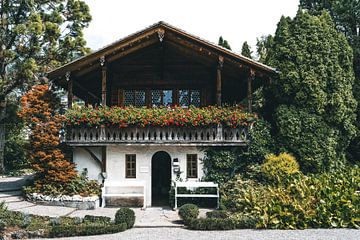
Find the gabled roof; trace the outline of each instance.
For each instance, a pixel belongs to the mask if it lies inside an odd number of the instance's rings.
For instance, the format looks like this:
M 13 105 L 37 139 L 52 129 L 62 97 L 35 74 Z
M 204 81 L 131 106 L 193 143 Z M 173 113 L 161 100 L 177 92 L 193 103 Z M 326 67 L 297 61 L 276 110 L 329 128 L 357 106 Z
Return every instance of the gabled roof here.
M 78 70 L 92 66 L 96 63 L 99 63 L 99 59 L 104 56 L 107 60 L 108 56 L 119 54 L 127 47 L 131 47 L 140 43 L 144 39 L 148 39 L 152 35 L 157 34 L 161 31 L 165 31 L 165 41 L 167 32 L 169 32 L 192 41 L 201 46 L 225 58 L 237 63 L 242 64 L 268 74 L 273 74 L 277 73 L 276 69 L 258 62 L 227 49 L 194 35 L 190 34 L 185 31 L 171 25 L 162 21 L 161 21 L 142 30 L 120 39 L 115 42 L 66 64 L 49 72 L 48 76 L 50 80 L 54 80 L 58 78 L 62 78 L 68 72 L 78 71 Z

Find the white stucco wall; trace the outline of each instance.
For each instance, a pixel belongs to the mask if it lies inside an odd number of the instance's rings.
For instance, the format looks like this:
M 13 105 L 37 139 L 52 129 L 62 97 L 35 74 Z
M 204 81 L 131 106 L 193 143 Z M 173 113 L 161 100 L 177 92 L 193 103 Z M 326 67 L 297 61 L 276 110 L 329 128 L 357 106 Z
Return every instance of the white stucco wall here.
M 91 156 L 88 152 L 81 147 L 75 147 L 73 151 L 73 160 L 76 165 L 76 168 L 78 171 L 80 173 L 84 171 L 84 169 L 87 169 L 89 179 L 93 180 L 97 180 L 100 182 L 102 181 L 102 177 L 100 175 L 101 171 L 101 167 L 100 166 Z M 101 159 L 101 147 L 87 147 L 100 159 Z
M 171 165 L 173 169 L 173 159 L 178 158 L 181 173 L 180 178 L 184 181 L 199 181 L 203 176 L 203 169 L 202 160 L 204 156 L 204 152 L 200 148 L 194 147 L 166 146 L 137 146 L 115 145 L 107 146 L 106 155 L 107 160 L 106 164 L 107 180 L 112 181 L 146 181 L 146 202 L 147 206 L 151 206 L 151 161 L 153 156 L 156 152 L 163 151 L 167 152 L 171 158 Z M 80 170 L 87 167 L 90 179 L 101 179 L 100 174 L 101 169 L 97 163 L 92 160 L 90 155 L 84 150 L 79 147 L 74 149 L 74 162 L 77 163 L 77 168 Z M 198 154 L 198 179 L 186 179 L 186 154 Z M 136 154 L 136 179 L 129 179 L 125 178 L 125 154 Z M 101 154 L 101 148 L 91 148 L 94 153 L 100 158 Z M 171 172 L 172 180 L 176 180 L 176 173 L 174 173 L 172 168 Z

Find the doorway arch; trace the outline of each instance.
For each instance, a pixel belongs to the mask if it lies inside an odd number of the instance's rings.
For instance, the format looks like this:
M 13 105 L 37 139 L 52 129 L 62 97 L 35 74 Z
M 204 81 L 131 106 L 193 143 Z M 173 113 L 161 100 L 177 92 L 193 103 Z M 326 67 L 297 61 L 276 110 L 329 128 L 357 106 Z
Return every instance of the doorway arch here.
M 169 206 L 169 194 L 171 183 L 171 156 L 167 152 L 163 151 L 158 151 L 152 156 L 151 169 L 151 190 L 152 206 Z

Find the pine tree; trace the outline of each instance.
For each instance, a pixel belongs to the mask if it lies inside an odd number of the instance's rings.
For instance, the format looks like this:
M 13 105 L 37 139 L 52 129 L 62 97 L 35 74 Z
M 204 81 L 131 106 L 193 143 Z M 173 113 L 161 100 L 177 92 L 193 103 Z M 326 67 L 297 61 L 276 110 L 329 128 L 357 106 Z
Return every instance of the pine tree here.
M 355 81 L 353 91 L 356 100 L 360 102 L 360 1 L 356 0 L 340 0 L 336 1 L 330 0 L 300 0 L 300 7 L 307 9 L 311 13 L 317 15 L 321 14 L 322 10 L 327 10 L 333 18 L 338 31 L 342 32 L 344 33 L 353 49 L 354 58 L 353 59 L 353 66 L 355 74 Z M 357 125 L 358 131 L 357 136 L 352 142 L 349 147 L 349 157 L 354 161 L 359 161 L 360 157 L 360 105 L 359 103 L 357 110 Z
M 24 0 L 2 0 L 0 4 L 0 116 L 0 132 L 5 119 L 7 102 L 9 97 L 12 93 L 29 89 L 42 75 L 50 70 L 89 52 L 82 32 L 85 27 L 87 27 L 91 19 L 89 8 L 85 2 L 80 0 L 58 0 L 54 1 Z M 0 173 L 3 169 L 3 162 L 2 149 L 0 149 Z
M 35 186 L 38 191 L 42 193 L 46 186 L 60 187 L 69 182 L 77 175 L 74 164 L 66 160 L 63 153 L 59 148 L 60 140 L 60 130 L 62 127 L 63 118 L 57 111 L 60 103 L 58 97 L 49 89 L 48 85 L 36 85 L 26 94 L 22 98 L 22 108 L 19 114 L 25 121 L 30 131 L 29 139 L 30 141 L 30 145 L 29 152 L 31 164 L 36 173 L 35 178 Z
M 224 40 L 222 36 L 220 36 L 218 41 L 218 45 L 230 50 L 231 50 L 231 48 L 227 40 Z
M 313 16 L 306 12 L 299 10 L 294 19 L 282 17 L 278 25 L 273 44 L 268 56 L 268 62 L 280 71 L 279 77 L 275 79 L 265 93 L 266 108 L 272 119 L 276 134 L 282 151 L 287 151 L 295 155 L 300 162 L 304 172 L 314 172 L 330 168 L 344 161 L 345 157 L 345 150 L 356 133 L 354 108 L 358 105 L 352 93 L 354 78 L 352 67 L 352 50 L 343 34 L 337 32 L 330 15 L 325 12 L 318 16 Z
M 251 57 L 252 53 L 251 48 L 247 42 L 248 41 L 245 41 L 242 46 L 241 55 L 242 55 L 251 59 L 252 59 L 252 55 Z
M 259 38 L 257 38 L 257 42 L 256 45 L 257 49 L 256 50 L 258 61 L 262 63 L 267 64 L 266 61 L 268 53 L 272 46 L 273 42 L 273 36 L 271 35 L 266 35 L 268 36 L 263 36 Z

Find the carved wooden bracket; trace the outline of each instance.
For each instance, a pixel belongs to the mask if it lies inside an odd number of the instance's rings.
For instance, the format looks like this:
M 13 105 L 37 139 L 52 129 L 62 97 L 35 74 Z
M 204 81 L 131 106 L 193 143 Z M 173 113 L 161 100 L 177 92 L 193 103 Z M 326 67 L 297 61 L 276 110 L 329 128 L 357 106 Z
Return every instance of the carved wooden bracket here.
M 99 59 L 101 67 L 102 66 L 106 65 L 105 64 L 105 56 L 101 56 Z
M 161 41 L 162 43 L 165 36 L 165 30 L 164 29 L 159 29 L 157 32 L 160 43 Z
M 65 78 L 67 82 L 71 79 L 70 78 L 71 73 L 70 72 L 66 72 L 65 77 Z
M 217 65 L 218 69 L 222 70 L 224 62 L 224 57 L 223 56 L 219 56 L 218 61 L 218 67 Z

